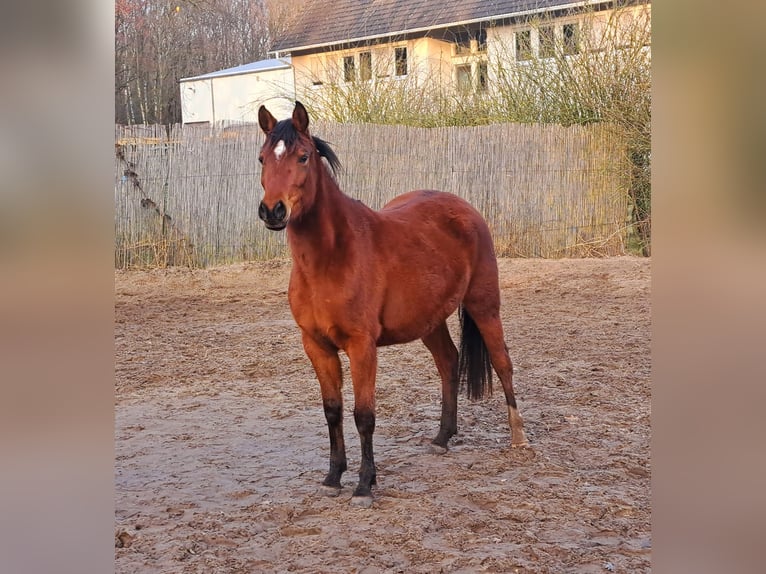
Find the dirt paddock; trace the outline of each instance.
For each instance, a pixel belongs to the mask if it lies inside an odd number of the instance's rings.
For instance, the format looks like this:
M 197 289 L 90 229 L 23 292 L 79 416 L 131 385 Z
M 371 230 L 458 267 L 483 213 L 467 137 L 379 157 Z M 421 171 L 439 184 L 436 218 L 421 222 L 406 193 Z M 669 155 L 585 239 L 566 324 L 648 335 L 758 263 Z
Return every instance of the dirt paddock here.
M 322 497 L 318 487 L 328 467 L 329 443 L 318 387 L 285 298 L 291 263 L 284 261 L 240 264 L 203 270 L 115 271 L 116 427 L 115 431 L 116 573 L 396 572 L 415 573 L 450 572 L 650 572 L 650 259 L 618 258 L 571 260 L 500 260 L 505 335 L 515 366 L 515 388 L 532 449 L 511 449 L 503 396 L 496 377 L 494 396 L 478 403 L 459 398 L 458 431 L 445 455 L 429 454 L 426 445 L 439 429 L 440 382 L 430 355 L 420 342 L 380 350 L 377 391 L 377 426 L 374 438 L 378 482 L 370 510 L 349 505 L 360 459 L 359 442 L 353 422 L 351 384 L 345 357 L 345 433 L 350 463 L 339 498 Z

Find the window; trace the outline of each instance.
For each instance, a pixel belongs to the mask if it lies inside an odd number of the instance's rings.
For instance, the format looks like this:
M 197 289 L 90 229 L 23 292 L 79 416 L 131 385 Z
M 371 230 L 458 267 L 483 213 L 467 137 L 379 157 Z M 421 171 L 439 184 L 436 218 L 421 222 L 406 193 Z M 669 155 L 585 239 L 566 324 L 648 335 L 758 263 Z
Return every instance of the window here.
M 361 52 L 359 55 L 359 70 L 360 80 L 365 81 L 371 80 L 372 76 L 372 63 L 371 52 Z
M 310 62 L 311 62 L 311 77 L 312 85 L 322 85 L 322 61 L 318 58 L 312 58 Z
M 477 89 L 482 92 L 487 91 L 488 81 L 488 66 L 486 62 L 480 62 L 477 66 L 478 78 L 478 82 Z
M 470 54 L 471 50 L 471 40 L 472 38 L 470 34 L 466 32 L 455 35 L 454 42 L 456 46 L 455 51 L 456 55 L 465 55 Z
M 476 34 L 477 46 L 477 50 L 480 52 L 487 52 L 487 40 L 486 29 L 481 28 Z
M 356 78 L 354 56 L 347 56 L 343 58 L 343 66 L 344 80 L 347 82 L 354 82 Z
M 395 50 L 395 76 L 403 76 L 407 75 L 408 71 L 407 66 L 407 47 L 396 47 Z
M 457 87 L 459 92 L 468 92 L 472 91 L 472 84 L 471 67 L 469 63 L 464 65 L 460 65 L 455 67 L 456 75 L 456 79 Z
M 554 26 L 544 26 L 539 29 L 539 58 L 549 58 L 555 56 L 555 41 Z
M 579 26 L 577 23 L 563 24 L 563 45 L 565 54 L 575 54 L 579 52 Z
M 392 69 L 391 55 L 390 48 L 386 47 L 373 48 L 372 52 L 375 56 L 375 64 L 374 73 L 376 78 L 386 78 L 390 77 Z
M 524 30 L 515 33 L 516 60 L 519 61 L 531 59 L 531 30 Z
M 474 32 L 464 31 L 457 33 L 453 33 L 452 40 L 455 45 L 455 55 L 467 55 L 476 52 L 486 52 L 487 48 L 486 37 L 486 30 L 480 29 Z
M 488 79 L 488 66 L 486 62 L 478 62 L 473 69 L 471 64 L 463 64 L 455 66 L 455 79 L 458 92 L 462 93 L 483 92 L 487 91 Z

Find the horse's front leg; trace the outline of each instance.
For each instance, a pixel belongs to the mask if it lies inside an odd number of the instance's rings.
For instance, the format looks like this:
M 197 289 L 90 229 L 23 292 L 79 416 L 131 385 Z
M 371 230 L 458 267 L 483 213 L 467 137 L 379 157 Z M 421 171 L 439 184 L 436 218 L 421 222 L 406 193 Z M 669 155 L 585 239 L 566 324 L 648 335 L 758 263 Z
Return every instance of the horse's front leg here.
M 341 389 L 342 383 L 342 371 L 337 348 L 332 347 L 323 342 L 319 342 L 303 332 L 303 343 L 305 351 L 311 361 L 320 384 L 323 406 L 329 432 L 330 442 L 330 460 L 329 471 L 322 484 L 326 494 L 330 496 L 337 496 L 341 489 L 341 477 L 347 466 L 343 429 L 343 405 Z
M 353 494 L 351 503 L 356 506 L 369 507 L 372 503 L 371 485 L 376 484 L 376 471 L 373 452 L 373 435 L 375 428 L 375 388 L 377 364 L 377 350 L 373 338 L 351 341 L 346 350 L 349 359 L 355 399 L 354 414 L 355 421 L 360 438 L 362 459 L 359 474 L 359 482 Z

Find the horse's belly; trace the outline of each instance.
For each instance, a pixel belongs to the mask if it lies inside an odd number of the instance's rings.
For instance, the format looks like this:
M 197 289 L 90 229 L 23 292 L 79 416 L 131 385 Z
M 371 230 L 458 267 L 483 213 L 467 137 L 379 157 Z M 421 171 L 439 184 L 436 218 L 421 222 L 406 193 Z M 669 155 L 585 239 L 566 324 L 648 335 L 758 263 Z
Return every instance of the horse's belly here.
M 449 293 L 402 293 L 398 296 L 391 297 L 386 303 L 380 316 L 381 328 L 381 334 L 378 340 L 380 346 L 409 342 L 424 337 L 444 322 L 451 314 L 455 312 L 462 299 L 463 289 L 457 289 Z
M 383 329 L 380 336 L 377 341 L 377 346 L 387 346 L 411 342 L 422 338 L 435 329 L 441 322 L 434 323 L 425 323 L 414 326 L 395 327 L 392 329 Z

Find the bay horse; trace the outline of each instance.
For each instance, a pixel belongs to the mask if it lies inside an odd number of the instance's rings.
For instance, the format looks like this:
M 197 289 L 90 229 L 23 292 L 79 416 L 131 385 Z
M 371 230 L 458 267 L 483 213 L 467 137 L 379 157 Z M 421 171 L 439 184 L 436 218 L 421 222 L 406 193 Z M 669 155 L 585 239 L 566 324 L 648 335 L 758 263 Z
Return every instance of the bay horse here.
M 330 441 L 329 471 L 322 484 L 326 495 L 338 496 L 347 462 L 343 430 L 342 374 L 339 349 L 348 355 L 354 394 L 354 418 L 361 442 L 361 465 L 351 504 L 368 507 L 372 504 L 371 486 L 377 483 L 373 448 L 377 347 L 421 339 L 432 355 L 441 379 L 442 397 L 440 429 L 432 442 L 432 451 L 446 453 L 449 439 L 457 432 L 457 395 L 462 380 L 471 400 L 491 392 L 492 366 L 501 380 L 507 405 L 512 447 L 528 446 L 512 385 L 512 363 L 505 344 L 500 316 L 500 295 L 497 263 L 490 231 L 482 216 L 467 202 L 453 194 L 428 190 L 412 191 L 394 199 L 377 212 L 342 192 L 334 176 L 341 163 L 327 142 L 309 133 L 309 116 L 303 104 L 296 102 L 292 117 L 278 122 L 264 106 L 259 107 L 259 125 L 267 137 L 259 156 L 264 195 L 257 212 L 269 230 L 285 230 L 293 262 L 288 291 L 289 306 L 302 335 L 302 344 L 319 381 Z M 459 308 L 461 327 L 460 352 L 453 343 L 445 320 Z

